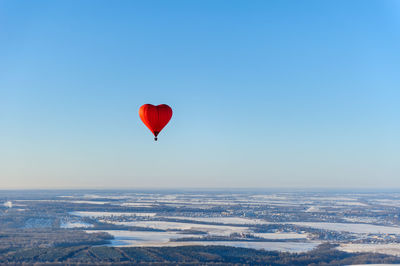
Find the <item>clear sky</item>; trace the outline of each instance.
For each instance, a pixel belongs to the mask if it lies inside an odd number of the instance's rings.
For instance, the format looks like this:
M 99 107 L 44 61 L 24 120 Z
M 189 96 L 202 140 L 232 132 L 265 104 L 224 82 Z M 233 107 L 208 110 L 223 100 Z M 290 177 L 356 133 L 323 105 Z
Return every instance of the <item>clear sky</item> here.
M 260 188 L 286 187 L 305 188 L 321 187 L 400 188 L 400 1 L 369 0 L 303 1 L 206 1 L 9 1 L 0 1 L 0 188 L 173 188 L 177 187 Z M 138 118 L 138 108 L 145 103 L 170 105 L 174 111 L 173 118 L 155 142 L 151 133 Z

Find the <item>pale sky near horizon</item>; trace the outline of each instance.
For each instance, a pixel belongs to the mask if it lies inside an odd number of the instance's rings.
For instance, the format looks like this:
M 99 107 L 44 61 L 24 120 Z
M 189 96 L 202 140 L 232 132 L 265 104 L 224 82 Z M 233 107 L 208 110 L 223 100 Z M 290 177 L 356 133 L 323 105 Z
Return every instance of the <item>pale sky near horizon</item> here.
M 295 1 L 9 1 L 0 1 L 0 188 L 207 188 L 285 187 L 298 188 L 320 187 L 329 188 L 400 188 L 400 1 L 379 0 Z M 175 110 L 171 121 L 154 142 L 151 133 L 141 122 L 137 113 L 140 106 L 145 103 L 170 105 Z

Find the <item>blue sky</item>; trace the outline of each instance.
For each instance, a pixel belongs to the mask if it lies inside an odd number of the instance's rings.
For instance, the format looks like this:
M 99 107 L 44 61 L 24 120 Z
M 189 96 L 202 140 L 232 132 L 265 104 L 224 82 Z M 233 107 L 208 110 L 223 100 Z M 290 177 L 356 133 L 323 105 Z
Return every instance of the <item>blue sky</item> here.
M 0 188 L 160 188 L 191 187 L 246 188 L 250 187 L 339 188 L 351 187 L 364 188 L 400 188 L 400 5 L 398 1 L 337 1 L 0 1 L 0 155 Z M 168 104 L 174 109 L 173 118 L 160 135 L 157 143 L 138 117 L 137 110 L 143 103 Z

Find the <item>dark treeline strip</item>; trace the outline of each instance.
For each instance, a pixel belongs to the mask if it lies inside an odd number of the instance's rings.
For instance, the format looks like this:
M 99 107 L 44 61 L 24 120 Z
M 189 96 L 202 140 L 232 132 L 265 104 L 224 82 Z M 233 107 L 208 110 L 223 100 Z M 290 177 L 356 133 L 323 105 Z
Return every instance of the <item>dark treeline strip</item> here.
M 135 247 L 125 248 L 78 246 L 70 247 L 34 248 L 0 254 L 0 264 L 20 264 L 51 265 L 64 264 L 107 265 L 129 265 L 134 264 L 155 265 L 269 265 L 344 265 L 374 263 L 400 263 L 400 258 L 398 257 L 380 254 L 368 253 L 347 253 L 335 249 L 335 245 L 327 244 L 323 244 L 316 249 L 306 253 L 293 253 L 270 251 L 264 251 L 251 249 L 220 246 L 194 246 L 172 247 Z

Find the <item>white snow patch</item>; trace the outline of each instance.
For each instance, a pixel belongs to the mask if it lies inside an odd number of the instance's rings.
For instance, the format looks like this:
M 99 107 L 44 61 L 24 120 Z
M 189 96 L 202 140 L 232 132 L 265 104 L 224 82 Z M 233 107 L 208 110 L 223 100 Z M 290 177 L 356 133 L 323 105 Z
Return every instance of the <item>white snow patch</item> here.
M 143 231 L 138 231 L 116 230 L 87 230 L 86 232 L 88 233 L 105 232 L 115 237 L 111 242 L 111 246 L 139 246 L 153 244 L 160 245 L 168 243 L 171 240 L 186 237 L 200 237 L 200 235 L 188 234 L 179 234 L 179 232 L 165 232 Z
M 75 201 L 69 201 L 70 203 L 83 204 L 93 204 L 102 205 L 110 203 L 111 202 L 99 201 L 89 201 L 81 200 L 77 200 Z
M 400 256 L 400 244 L 398 243 L 392 243 L 388 244 L 341 244 L 337 249 L 347 252 L 351 253 L 360 252 L 368 252 L 385 254 L 389 255 Z
M 87 230 L 86 233 L 106 232 L 114 236 L 115 239 L 111 241 L 111 246 L 126 247 L 145 247 L 168 246 L 177 246 L 200 245 L 204 246 L 213 245 L 217 245 L 239 247 L 268 250 L 273 250 L 291 252 L 306 252 L 315 248 L 321 242 L 307 242 L 303 243 L 297 242 L 261 242 L 239 241 L 174 241 L 170 241 L 172 240 L 184 237 L 200 237 L 197 235 L 180 234 L 176 232 L 162 232 L 140 231 L 110 230 Z
M 67 229 L 76 228 L 86 228 L 93 227 L 93 225 L 91 224 L 86 223 L 82 222 L 62 222 L 60 226 L 62 228 L 69 228 Z
M 384 199 L 378 199 L 374 201 L 375 203 L 386 206 L 400 207 L 400 200 Z
M 129 207 L 145 207 L 147 208 L 152 207 L 155 205 L 151 203 L 147 203 L 133 202 L 127 202 L 125 203 L 120 204 L 120 206 Z
M 75 212 L 70 212 L 69 214 L 78 216 L 83 217 L 90 217 L 94 218 L 103 217 L 122 216 L 132 216 L 151 217 L 156 216 L 156 213 L 149 213 L 129 212 L 99 212 L 79 211 L 73 211 Z
M 252 233 L 254 236 L 263 238 L 268 239 L 307 239 L 308 235 L 308 234 L 290 233 Z
M 130 226 L 134 226 L 150 228 L 165 230 L 196 230 L 206 232 L 210 235 L 227 236 L 233 233 L 249 233 L 249 228 L 247 227 L 219 225 L 196 224 L 194 223 L 172 222 L 164 221 L 134 221 L 130 222 L 112 222 L 113 224 Z
M 6 201 L 6 203 L 5 201 L 3 205 L 8 208 L 12 208 L 13 204 L 11 201 Z
M 290 222 L 289 224 L 293 224 L 301 226 L 327 230 L 349 232 L 361 234 L 400 234 L 400 227 L 384 226 L 375 225 L 367 224 L 345 223 L 338 223 L 316 222 Z
M 335 201 L 334 203 L 335 205 L 344 206 L 367 206 L 369 205 L 359 202 L 343 201 Z
M 195 221 L 204 222 L 218 223 L 225 224 L 238 224 L 243 225 L 250 224 L 254 225 L 255 224 L 269 224 L 271 223 L 264 220 L 258 219 L 253 219 L 237 217 L 166 217 L 164 218 L 178 219 Z
M 320 212 L 321 211 L 318 207 L 314 206 L 312 206 L 308 208 L 305 212 Z

